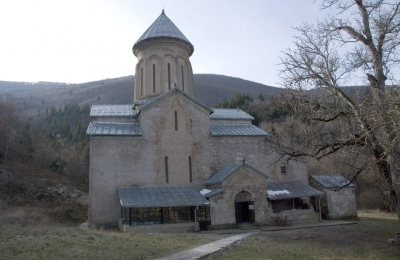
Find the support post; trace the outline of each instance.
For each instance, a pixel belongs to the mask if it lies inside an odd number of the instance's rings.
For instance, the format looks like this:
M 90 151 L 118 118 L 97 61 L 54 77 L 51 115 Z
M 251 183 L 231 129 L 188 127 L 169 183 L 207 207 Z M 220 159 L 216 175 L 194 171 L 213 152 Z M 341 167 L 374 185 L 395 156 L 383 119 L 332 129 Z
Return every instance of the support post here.
M 318 202 L 319 216 L 319 221 L 322 222 L 321 207 L 320 196 L 318 196 Z
M 131 209 L 129 206 L 129 226 L 131 226 Z
M 195 231 L 198 232 L 199 230 L 198 231 L 197 218 L 197 213 L 198 207 L 197 204 L 194 210 L 194 219 Z

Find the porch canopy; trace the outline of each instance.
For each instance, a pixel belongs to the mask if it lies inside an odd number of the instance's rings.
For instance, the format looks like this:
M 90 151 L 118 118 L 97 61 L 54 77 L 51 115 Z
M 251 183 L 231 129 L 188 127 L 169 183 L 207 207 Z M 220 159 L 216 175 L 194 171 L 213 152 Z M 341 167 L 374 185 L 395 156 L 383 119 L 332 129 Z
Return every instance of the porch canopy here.
M 299 180 L 292 180 L 290 181 L 271 181 L 267 182 L 267 195 L 266 195 L 269 200 L 279 200 L 295 198 L 303 197 L 307 197 L 320 196 L 324 193 L 304 183 Z
M 120 200 L 121 207 L 132 208 L 168 207 L 176 207 L 199 206 L 209 205 L 209 201 L 192 186 L 155 186 L 153 187 L 125 187 L 117 188 L 117 192 Z

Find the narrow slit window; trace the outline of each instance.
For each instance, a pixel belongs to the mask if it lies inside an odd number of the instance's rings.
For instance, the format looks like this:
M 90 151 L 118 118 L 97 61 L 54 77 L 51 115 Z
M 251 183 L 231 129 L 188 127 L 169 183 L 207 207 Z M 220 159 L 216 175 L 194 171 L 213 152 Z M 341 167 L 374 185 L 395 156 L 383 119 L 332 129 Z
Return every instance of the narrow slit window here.
M 143 68 L 141 68 L 141 76 L 140 74 L 141 84 L 140 83 L 141 86 L 141 96 L 143 96 Z
M 171 84 L 170 69 L 170 63 L 168 63 L 168 88 L 171 89 Z
M 287 169 L 286 164 L 282 163 L 284 164 L 281 164 L 281 173 L 282 175 L 286 175 L 287 173 Z
M 188 159 L 189 159 L 189 175 L 190 183 L 192 183 L 192 159 L 190 155 Z
M 174 113 L 175 123 L 175 131 L 178 131 L 178 123 L 177 112 L 176 109 Z
M 184 77 L 183 64 L 181 67 L 182 84 L 182 89 L 184 92 Z
M 155 64 L 153 64 L 153 92 L 155 92 L 155 84 L 156 86 L 155 81 Z
M 165 156 L 164 160 L 165 162 L 165 171 L 166 183 L 169 183 L 169 177 L 168 162 L 168 156 Z

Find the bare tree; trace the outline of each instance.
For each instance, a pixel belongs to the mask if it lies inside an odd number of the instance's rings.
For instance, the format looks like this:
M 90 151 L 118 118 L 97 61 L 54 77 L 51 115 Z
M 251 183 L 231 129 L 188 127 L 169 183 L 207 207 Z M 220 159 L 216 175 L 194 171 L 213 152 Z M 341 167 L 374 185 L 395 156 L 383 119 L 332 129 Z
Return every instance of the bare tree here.
M 284 86 L 289 88 L 285 96 L 294 113 L 299 120 L 296 124 L 297 135 L 296 145 L 285 147 L 285 152 L 293 156 L 309 156 L 318 159 L 340 151 L 364 154 L 368 159 L 353 172 L 355 176 L 374 166 L 383 178 L 392 203 L 400 219 L 400 149 L 399 145 L 400 133 L 400 101 L 397 76 L 394 71 L 400 62 L 400 1 L 370 0 L 322 0 L 321 8 L 335 10 L 334 14 L 314 25 L 305 24 L 294 29 L 298 32 L 294 42 L 294 47 L 284 51 L 281 60 L 283 66 L 280 75 Z

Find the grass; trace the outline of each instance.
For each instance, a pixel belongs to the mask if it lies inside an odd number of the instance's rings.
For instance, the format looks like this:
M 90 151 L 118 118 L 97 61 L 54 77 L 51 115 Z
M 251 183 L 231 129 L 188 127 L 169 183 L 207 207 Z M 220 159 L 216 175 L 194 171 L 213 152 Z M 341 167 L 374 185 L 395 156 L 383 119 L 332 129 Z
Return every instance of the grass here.
M 389 239 L 395 238 L 396 232 L 400 232 L 400 225 L 396 215 L 372 211 L 372 212 L 359 212 L 360 220 L 354 225 L 337 226 L 273 232 L 267 232 L 259 233 L 250 237 L 223 250 L 206 257 L 203 259 L 308 259 L 396 259 L 400 259 L 400 246 L 389 243 Z
M 20 225 L 0 225 L 0 259 L 153 259 L 158 257 L 167 256 L 174 253 L 205 244 L 223 237 L 212 234 L 198 234 L 192 233 L 180 235 L 174 234 L 125 234 L 118 231 L 90 230 L 82 230 L 77 227 L 54 225 L 28 226 L 24 227 Z
M 29 221 L 26 227 L 18 223 L 6 223 L 0 221 L 0 259 L 152 259 L 166 256 L 223 238 L 224 236 L 209 232 L 181 234 L 126 234 L 111 230 L 82 230 L 77 227 L 57 224 L 35 224 Z M 400 225 L 397 217 L 393 214 L 382 213 L 378 211 L 364 211 L 359 213 L 360 220 L 355 225 L 350 225 L 267 232 L 262 232 L 251 236 L 203 259 L 384 259 L 400 259 L 400 247 L 390 243 L 388 240 L 394 238 L 396 232 L 400 232 Z

